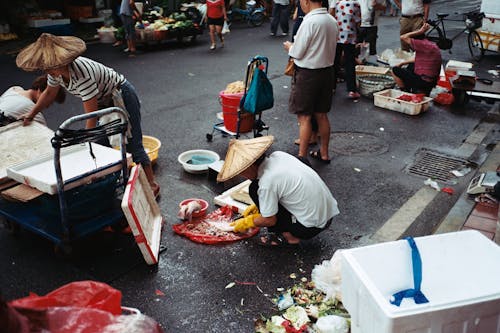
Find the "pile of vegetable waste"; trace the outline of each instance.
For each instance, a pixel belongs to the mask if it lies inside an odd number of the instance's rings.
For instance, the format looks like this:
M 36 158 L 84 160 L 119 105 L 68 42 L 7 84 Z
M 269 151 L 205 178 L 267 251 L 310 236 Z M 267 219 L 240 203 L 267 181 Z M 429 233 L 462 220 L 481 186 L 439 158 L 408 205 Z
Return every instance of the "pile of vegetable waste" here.
M 273 299 L 279 309 L 279 313 L 268 318 L 264 318 L 258 319 L 255 323 L 255 333 L 317 333 L 326 332 L 345 333 L 349 332 L 350 324 L 350 316 L 347 311 L 337 299 L 327 298 L 325 293 L 316 288 L 313 282 L 301 282 L 280 294 L 277 298 Z

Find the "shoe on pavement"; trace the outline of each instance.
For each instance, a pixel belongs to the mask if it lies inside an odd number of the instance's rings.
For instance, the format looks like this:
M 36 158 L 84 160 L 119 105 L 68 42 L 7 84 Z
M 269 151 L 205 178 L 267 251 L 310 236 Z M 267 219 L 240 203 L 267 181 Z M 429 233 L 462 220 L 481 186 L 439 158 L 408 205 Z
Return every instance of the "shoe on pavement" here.
M 288 36 L 288 32 L 282 32 L 281 36 Z
M 214 44 L 213 43 L 210 47 L 210 50 L 215 50 L 216 49 L 216 45 Z
M 276 33 L 271 32 L 270 35 L 271 36 L 276 36 Z

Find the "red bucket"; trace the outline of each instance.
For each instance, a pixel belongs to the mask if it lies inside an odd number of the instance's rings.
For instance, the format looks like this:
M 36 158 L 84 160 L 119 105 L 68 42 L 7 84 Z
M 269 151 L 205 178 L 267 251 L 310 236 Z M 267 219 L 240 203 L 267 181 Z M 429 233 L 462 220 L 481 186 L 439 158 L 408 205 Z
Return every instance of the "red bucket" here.
M 240 101 L 243 96 L 243 93 L 230 94 L 226 94 L 222 90 L 219 95 L 223 113 L 223 119 L 224 125 L 226 129 L 232 132 L 237 132 L 237 128 L 238 114 L 239 109 Z M 239 114 L 240 118 L 240 128 L 239 133 L 243 133 L 250 132 L 253 128 L 255 118 L 253 114 L 245 112 L 242 112 Z

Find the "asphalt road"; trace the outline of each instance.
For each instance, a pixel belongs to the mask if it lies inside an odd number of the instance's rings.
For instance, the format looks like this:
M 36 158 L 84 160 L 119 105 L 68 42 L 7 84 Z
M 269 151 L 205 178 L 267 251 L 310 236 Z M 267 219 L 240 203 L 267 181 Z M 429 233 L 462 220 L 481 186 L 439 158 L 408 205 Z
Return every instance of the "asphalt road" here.
M 314 265 L 331 258 L 336 249 L 363 245 L 423 184 L 424 179 L 409 174 L 405 171 L 421 147 L 452 155 L 483 119 L 491 106 L 474 100 L 465 107 L 445 108 L 434 106 L 427 112 L 418 116 L 410 116 L 374 107 L 371 100 L 364 98 L 357 103 L 347 100 L 344 85 L 339 85 L 329 115 L 332 127 L 332 163 L 328 165 L 312 164 L 326 182 L 339 203 L 340 214 L 329 229 L 296 249 L 262 248 L 256 238 L 220 246 L 198 245 L 174 234 L 170 226 L 179 222 L 176 216 L 179 202 L 186 198 L 197 197 L 213 202 L 213 197 L 236 183 L 217 184 L 205 175 L 186 174 L 176 160 L 182 151 L 199 148 L 213 150 L 224 157 L 229 139 L 216 135 L 211 143 L 205 140 L 216 120 L 216 113 L 222 111 L 217 95 L 230 82 L 244 79 L 248 58 L 258 54 L 269 57 L 269 74 L 274 88 L 275 107 L 262 115 L 276 140 L 271 149 L 297 154 L 297 147 L 292 143 L 298 133 L 297 120 L 287 112 L 290 79 L 282 74 L 288 57 L 282 47 L 283 38 L 269 36 L 269 23 L 253 28 L 235 24 L 226 39 L 226 48 L 210 51 L 208 34 L 201 35 L 194 45 L 182 46 L 175 43 L 150 47 L 135 58 L 129 58 L 118 49 L 104 44 L 89 44 L 85 56 L 98 60 L 124 74 L 136 87 L 141 98 L 143 110 L 143 133 L 161 139 L 162 145 L 155 171 L 162 188 L 162 197 L 159 203 L 165 219 L 162 242 L 166 249 L 162 254 L 158 267 L 152 268 L 145 265 L 132 239 L 125 235 L 105 233 L 98 234 L 77 244 L 75 258 L 65 259 L 54 255 L 52 244 L 26 231 L 15 237 L 0 227 L 0 291 L 7 300 L 22 297 L 32 291 L 42 295 L 70 281 L 90 279 L 106 282 L 123 292 L 123 304 L 138 309 L 160 322 L 167 332 L 251 332 L 255 318 L 272 315 L 276 308 L 271 301 L 280 287 L 287 288 L 295 283 L 290 274 L 309 278 Z M 14 57 L 2 55 L 0 66 L 0 92 L 15 84 L 28 86 L 34 76 L 16 68 Z M 82 111 L 81 102 L 70 96 L 65 104 L 54 106 L 44 112 L 51 128 L 55 128 L 64 120 Z M 378 50 L 397 47 L 399 26 L 397 18 L 381 17 Z M 429 223 L 440 220 L 454 203 L 456 196 L 444 197 L 426 216 Z M 453 49 L 453 54 L 443 52 L 443 59 L 470 60 L 464 41 L 459 40 Z M 494 69 L 499 55 L 491 54 L 480 63 L 480 70 Z M 458 12 L 480 1 L 453 1 Z M 432 12 L 447 10 L 447 1 L 435 1 Z M 240 285 L 226 290 L 226 284 L 235 281 L 252 282 L 256 285 Z M 464 182 L 455 185 L 463 189 Z

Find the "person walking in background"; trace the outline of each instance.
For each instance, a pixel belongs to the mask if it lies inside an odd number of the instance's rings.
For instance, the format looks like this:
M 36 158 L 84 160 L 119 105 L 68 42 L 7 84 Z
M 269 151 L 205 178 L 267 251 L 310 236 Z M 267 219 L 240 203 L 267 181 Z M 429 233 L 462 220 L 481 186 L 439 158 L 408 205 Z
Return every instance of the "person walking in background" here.
M 135 5 L 135 0 L 122 0 L 120 7 L 120 15 L 123 25 L 125 33 L 125 38 L 127 42 L 127 47 L 124 51 L 130 53 L 130 56 L 135 56 L 136 50 L 136 46 L 135 42 L 136 38 L 135 27 L 135 20 L 140 19 L 141 14 L 140 13 Z
M 278 24 L 281 28 L 282 32 L 282 36 L 287 36 L 289 32 L 290 7 L 290 0 L 274 0 L 274 4 L 272 14 L 271 29 L 270 36 L 276 36 L 278 27 Z
M 220 40 L 221 47 L 224 47 L 224 39 L 222 33 L 222 29 L 225 21 L 227 21 L 227 15 L 226 8 L 224 0 L 206 0 L 207 10 L 207 23 L 209 27 L 210 40 L 211 42 L 210 50 L 216 50 L 216 33 Z
M 55 36 L 44 32 L 35 42 L 22 49 L 16 59 L 17 66 L 26 71 L 44 71 L 48 76 L 47 87 L 38 99 L 36 104 L 29 113 L 24 116 L 24 125 L 29 124 L 37 114 L 50 105 L 62 89 L 81 99 L 85 113 L 93 112 L 106 107 L 123 105 L 128 118 L 128 122 L 131 136 L 128 138 L 127 149 L 132 155 L 133 161 L 142 166 L 154 195 L 158 196 L 160 192 L 160 186 L 156 183 L 150 160 L 144 148 L 142 141 L 140 102 L 134 87 L 127 81 L 125 77 L 114 70 L 90 59 L 81 56 L 86 49 L 86 45 L 84 41 L 76 37 L 70 36 Z M 86 121 L 86 128 L 96 127 L 97 119 L 93 118 Z
M 366 42 L 370 44 L 369 47 L 369 55 L 377 55 L 376 45 L 378 30 L 378 18 L 381 12 L 385 10 L 386 6 L 386 0 L 358 0 L 360 5 L 361 13 L 361 23 L 359 31 L 357 38 L 358 43 Z
M 307 158 L 307 152 L 312 130 L 311 125 L 311 117 L 315 117 L 318 123 L 321 142 L 320 149 L 309 153 L 310 156 L 324 163 L 330 163 L 329 154 L 330 123 L 327 114 L 330 110 L 332 101 L 333 75 L 333 67 L 338 30 L 338 24 L 323 6 L 321 0 L 300 0 L 301 7 L 306 14 L 293 43 L 288 41 L 284 43 L 284 47 L 290 57 L 294 58 L 295 71 L 291 80 L 291 92 L 289 100 L 289 112 L 297 116 L 299 124 L 299 158 L 303 159 Z
M 357 34 L 358 29 L 361 19 L 361 12 L 359 2 L 356 0 L 339 0 L 334 4 L 330 3 L 331 12 L 337 21 L 339 26 L 339 32 L 336 51 L 335 62 L 335 74 L 337 75 L 340 71 L 342 56 L 343 53 L 345 78 L 348 93 L 348 97 L 356 101 L 359 99 L 360 95 L 357 91 L 356 82 L 355 66 Z
M 20 119 L 32 110 L 41 95 L 47 86 L 47 75 L 43 75 L 38 77 L 33 81 L 30 89 L 24 89 L 19 86 L 14 86 L 6 90 L 0 97 L 0 115 L 15 120 Z M 64 90 L 60 90 L 54 100 L 61 105 L 65 100 L 65 94 Z M 39 113 L 33 118 L 34 121 L 46 126 L 47 124 L 43 114 Z
M 400 28 L 400 35 L 403 35 L 409 32 L 415 31 L 421 28 L 424 23 L 427 22 L 430 6 L 431 0 L 394 0 L 397 6 L 401 9 Z M 402 38 L 401 41 L 401 49 L 406 51 L 410 51 L 410 45 L 406 43 Z

